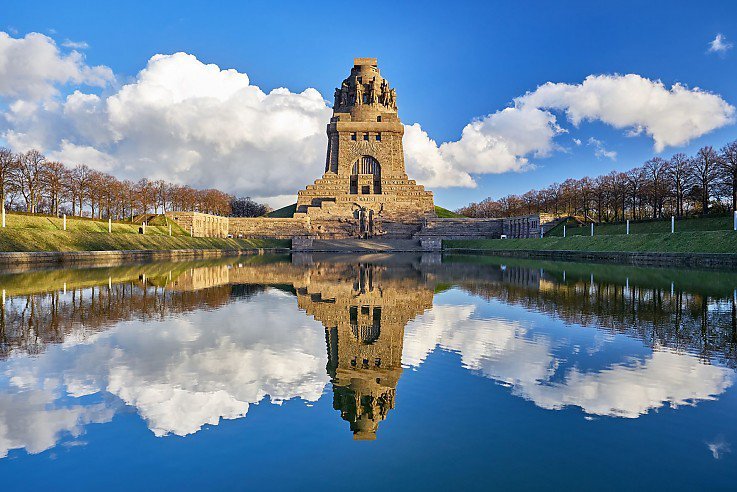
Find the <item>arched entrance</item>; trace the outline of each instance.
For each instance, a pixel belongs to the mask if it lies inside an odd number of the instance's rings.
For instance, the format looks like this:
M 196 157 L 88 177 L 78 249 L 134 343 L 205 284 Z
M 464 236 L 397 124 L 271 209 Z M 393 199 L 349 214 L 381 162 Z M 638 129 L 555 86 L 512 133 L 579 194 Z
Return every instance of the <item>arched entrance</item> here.
M 381 194 L 381 167 L 378 161 L 371 156 L 363 155 L 352 164 L 350 183 L 350 194 Z

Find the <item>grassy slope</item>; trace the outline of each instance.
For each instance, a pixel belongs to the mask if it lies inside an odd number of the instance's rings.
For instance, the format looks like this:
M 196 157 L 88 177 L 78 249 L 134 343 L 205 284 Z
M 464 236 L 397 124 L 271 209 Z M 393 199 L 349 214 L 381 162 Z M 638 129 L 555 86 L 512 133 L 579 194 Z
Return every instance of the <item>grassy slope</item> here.
M 6 217 L 6 230 L 20 229 L 25 230 L 63 231 L 63 219 L 54 216 L 8 213 Z M 85 218 L 67 217 L 67 232 L 108 232 L 108 220 L 97 220 Z M 168 227 L 165 216 L 157 216 L 155 225 L 147 226 L 146 235 L 168 235 Z M 112 221 L 112 232 L 119 233 L 138 234 L 140 225 L 122 221 Z M 172 226 L 172 236 L 186 236 L 190 235 L 174 222 L 170 222 Z
M 675 232 L 714 231 L 728 231 L 733 229 L 733 218 L 729 216 L 706 216 L 680 219 L 675 222 Z M 635 222 L 630 223 L 630 234 L 670 233 L 671 223 L 669 218 L 664 220 Z M 595 225 L 595 235 L 626 234 L 626 224 L 621 222 L 616 224 L 607 224 Z M 566 231 L 567 236 L 579 235 L 590 236 L 590 225 L 586 224 L 580 227 L 576 224 L 568 224 Z M 563 237 L 563 228 L 560 224 L 548 232 L 547 236 Z
M 441 218 L 460 218 L 465 216 L 456 213 L 452 211 L 436 205 L 435 207 L 435 211 L 438 217 Z
M 272 211 L 266 214 L 265 217 L 280 218 L 291 218 L 296 210 L 296 203 L 289 205 Z
M 561 250 L 592 251 L 673 252 L 733 253 L 737 253 L 737 232 L 731 231 L 707 231 L 701 232 L 666 233 L 619 235 L 600 235 L 593 237 L 584 236 L 566 237 L 547 237 L 543 239 L 506 239 L 443 241 L 443 247 L 448 248 L 464 248 L 490 250 Z
M 256 240 L 205 238 L 190 238 L 188 232 L 171 221 L 172 237 L 168 235 L 168 222 L 164 216 L 156 216 L 158 226 L 147 226 L 145 235 L 139 234 L 139 225 L 128 222 L 112 222 L 112 234 L 108 233 L 108 222 L 91 219 L 67 217 L 67 231 L 63 231 L 63 219 L 51 216 L 9 213 L 6 217 L 6 229 L 0 229 L 0 251 L 88 251 L 123 250 L 214 249 L 249 249 L 258 248 L 289 247 L 291 242 L 282 240 Z

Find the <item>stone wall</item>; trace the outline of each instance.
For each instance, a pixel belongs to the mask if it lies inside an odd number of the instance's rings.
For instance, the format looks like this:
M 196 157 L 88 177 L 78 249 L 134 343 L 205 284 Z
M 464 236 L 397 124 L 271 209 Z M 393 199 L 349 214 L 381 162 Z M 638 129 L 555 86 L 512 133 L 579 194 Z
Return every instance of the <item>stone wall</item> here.
M 229 218 L 196 212 L 167 212 L 166 216 L 192 235 L 194 237 L 218 237 L 223 238 L 228 236 Z
M 422 228 L 416 235 L 422 239 L 436 238 L 449 239 L 483 239 L 498 238 L 502 235 L 503 225 L 502 219 L 470 218 L 429 218 L 425 222 Z
M 263 217 L 251 218 L 231 217 L 229 220 L 229 232 L 233 237 L 290 239 L 296 236 L 304 236 L 310 234 L 310 223 L 308 219 L 304 218 L 273 218 Z

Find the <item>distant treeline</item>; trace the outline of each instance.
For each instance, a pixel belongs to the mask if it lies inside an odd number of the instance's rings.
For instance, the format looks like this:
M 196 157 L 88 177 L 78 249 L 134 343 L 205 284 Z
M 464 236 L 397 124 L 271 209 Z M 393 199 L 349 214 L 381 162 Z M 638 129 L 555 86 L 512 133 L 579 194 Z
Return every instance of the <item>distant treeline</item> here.
M 175 184 L 162 180 L 141 179 L 137 181 L 120 180 L 109 174 L 94 170 L 85 165 L 68 166 L 60 162 L 48 160 L 38 150 L 31 150 L 24 153 L 14 153 L 8 148 L 0 147 L 0 201 L 9 210 L 58 215 L 63 214 L 121 220 L 138 214 L 161 213 L 169 211 L 195 211 L 220 215 L 257 216 L 268 212 L 268 206 L 254 202 L 249 198 L 239 198 L 215 189 L 198 190 L 189 186 Z
M 509 195 L 498 200 L 488 198 L 478 203 L 472 203 L 456 212 L 471 217 L 505 217 L 541 213 L 579 216 L 587 220 L 602 222 L 643 219 L 725 212 L 737 209 L 737 140 L 717 150 L 709 146 L 702 147 L 693 157 L 680 152 L 667 159 L 654 157 L 641 166 L 626 172 L 615 171 L 595 178 L 569 179 L 562 183 L 555 183 L 542 190 L 532 190 L 522 195 Z

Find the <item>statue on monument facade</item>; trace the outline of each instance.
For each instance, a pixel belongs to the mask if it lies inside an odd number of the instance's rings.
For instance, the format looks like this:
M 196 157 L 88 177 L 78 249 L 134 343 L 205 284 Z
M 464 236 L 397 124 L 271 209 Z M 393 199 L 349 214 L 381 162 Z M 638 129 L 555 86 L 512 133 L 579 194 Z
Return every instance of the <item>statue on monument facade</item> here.
M 377 105 L 379 101 L 379 90 L 377 86 L 376 78 L 374 77 L 369 85 L 369 100 L 371 105 Z
M 387 83 L 384 79 L 381 84 L 380 91 L 381 91 L 380 100 L 381 104 L 385 105 L 386 106 L 388 105 L 389 95 L 389 88 Z
M 358 82 L 356 83 L 355 92 L 355 105 L 363 105 L 364 88 L 362 83 Z
M 344 106 L 343 107 L 348 105 L 349 93 L 349 86 L 346 80 L 345 79 L 342 83 L 341 87 L 340 102 L 340 106 Z

